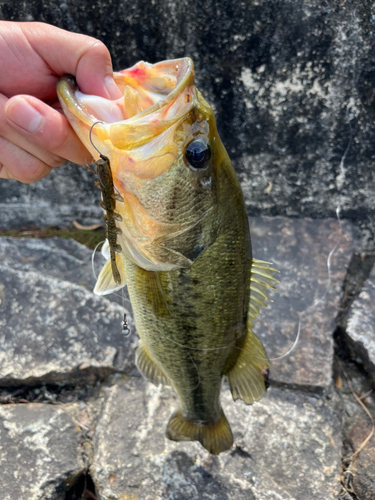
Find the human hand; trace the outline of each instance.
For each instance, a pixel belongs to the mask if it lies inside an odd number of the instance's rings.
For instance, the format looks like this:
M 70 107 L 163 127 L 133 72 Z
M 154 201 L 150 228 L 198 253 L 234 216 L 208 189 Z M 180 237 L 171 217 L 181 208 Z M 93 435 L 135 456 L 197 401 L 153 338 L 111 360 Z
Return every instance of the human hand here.
M 56 94 L 56 84 L 60 76 L 68 73 L 74 75 L 82 92 L 113 99 L 120 97 L 120 92 L 113 80 L 110 54 L 104 44 L 93 38 L 83 35 L 68 32 L 44 23 L 20 23 L 0 21 L 0 178 L 15 179 L 25 183 L 35 182 L 49 174 L 52 168 L 64 164 L 68 160 L 80 164 L 90 164 L 93 158 L 77 137 L 61 111 Z

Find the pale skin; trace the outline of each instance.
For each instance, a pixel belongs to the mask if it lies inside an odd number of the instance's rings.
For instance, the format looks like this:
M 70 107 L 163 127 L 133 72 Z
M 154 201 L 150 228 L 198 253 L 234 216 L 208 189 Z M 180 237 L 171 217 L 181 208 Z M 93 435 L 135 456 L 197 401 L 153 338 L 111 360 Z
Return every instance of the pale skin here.
M 0 21 L 0 178 L 17 180 L 24 183 L 30 183 L 40 180 L 49 174 L 54 167 L 60 166 L 69 161 L 83 165 L 91 163 L 92 158 L 75 134 L 61 111 L 56 94 L 56 84 L 60 76 L 68 73 L 75 76 L 80 90 L 85 93 L 98 95 L 110 99 L 118 99 L 120 92 L 112 78 L 113 71 L 110 55 L 104 44 L 93 38 L 79 34 L 71 33 L 43 23 L 20 23 Z

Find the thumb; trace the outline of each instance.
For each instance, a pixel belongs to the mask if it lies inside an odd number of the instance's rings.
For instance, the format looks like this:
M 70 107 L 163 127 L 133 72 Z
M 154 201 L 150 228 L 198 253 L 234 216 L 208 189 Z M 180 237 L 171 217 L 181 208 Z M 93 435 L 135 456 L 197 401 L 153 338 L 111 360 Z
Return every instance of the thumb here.
M 112 99 L 120 98 L 121 93 L 113 79 L 113 72 L 111 58 L 108 50 L 102 42 L 94 38 L 85 35 L 69 32 L 47 24 L 39 23 L 17 23 L 33 48 L 58 77 L 68 73 L 75 76 L 79 87 L 82 92 Z

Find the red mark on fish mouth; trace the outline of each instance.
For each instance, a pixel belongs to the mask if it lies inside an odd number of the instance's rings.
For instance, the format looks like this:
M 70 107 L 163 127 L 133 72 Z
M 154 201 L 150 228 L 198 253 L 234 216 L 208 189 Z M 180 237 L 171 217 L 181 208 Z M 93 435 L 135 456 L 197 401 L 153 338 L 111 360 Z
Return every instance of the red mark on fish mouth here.
M 136 77 L 141 78 L 145 77 L 145 70 L 142 68 L 137 67 L 137 68 L 132 69 L 128 70 L 126 70 L 127 72 Z

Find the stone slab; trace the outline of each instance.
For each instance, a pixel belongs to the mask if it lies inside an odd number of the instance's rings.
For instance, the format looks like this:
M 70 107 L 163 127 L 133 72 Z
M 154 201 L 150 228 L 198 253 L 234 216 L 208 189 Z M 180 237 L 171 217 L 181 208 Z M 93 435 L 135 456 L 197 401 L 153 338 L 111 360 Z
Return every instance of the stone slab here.
M 127 300 L 124 307 L 92 293 L 93 280 L 91 266 L 91 251 L 76 242 L 57 239 L 48 240 L 6 239 L 0 239 L 0 321 L 0 386 L 49 382 L 94 382 L 116 371 L 130 371 L 134 366 L 134 350 L 137 340 Z M 121 333 L 122 319 L 125 311 L 133 334 L 125 338 Z
M 145 500 L 233 500 L 336 500 L 340 482 L 341 450 L 340 419 L 333 410 L 333 402 L 323 397 L 285 389 L 271 388 L 261 402 L 249 407 L 240 402 L 234 403 L 228 389 L 224 390 L 222 397 L 223 408 L 233 429 L 235 442 L 232 449 L 215 457 L 208 454 L 198 443 L 172 442 L 165 437 L 166 424 L 175 406 L 174 394 L 167 389 L 157 388 L 136 376 L 104 390 L 104 403 L 94 436 L 94 456 L 91 471 L 100 500 L 140 499 Z
M 85 467 L 81 454 L 80 445 L 82 435 L 80 428 L 71 416 L 60 407 L 40 404 L 21 404 L 17 405 L 0 405 L 0 500 L 64 500 L 66 491 Z
M 257 319 L 254 330 L 263 343 L 272 362 L 271 380 L 276 383 L 325 388 L 332 383 L 333 335 L 336 326 L 334 321 L 342 293 L 343 283 L 354 245 L 355 232 L 353 226 L 347 222 L 343 222 L 341 230 L 337 220 L 322 220 L 275 218 L 250 218 L 253 252 L 255 258 L 273 263 L 280 272 L 276 277 L 281 281 L 277 286 L 277 291 L 271 291 L 269 295 L 273 301 L 266 309 L 262 308 L 261 317 Z M 291 350 L 300 328 L 299 340 L 293 351 L 281 359 L 276 359 Z M 327 258 L 335 248 L 330 260 L 330 275 L 328 276 Z
M 375 445 L 374 436 L 368 441 L 372 428 L 371 418 L 375 422 L 375 395 L 371 387 L 371 380 L 356 362 L 350 362 L 337 358 L 336 369 L 336 386 L 342 402 L 343 466 L 343 499 L 349 498 L 348 494 L 344 497 L 345 489 L 355 493 L 355 498 L 359 500 L 373 500 L 375 496 Z M 352 391 L 360 398 L 367 411 L 363 408 L 355 398 Z
M 84 287 L 92 293 L 96 282 L 96 277 L 99 273 L 105 261 L 100 252 L 96 251 L 93 260 L 93 251 L 74 240 L 55 237 L 42 239 L 36 238 L 22 238 L 0 237 L 0 265 L 6 267 L 24 272 L 30 271 L 49 276 L 58 280 L 70 282 Z M 122 296 L 112 294 L 106 297 L 112 302 L 122 303 Z M 126 308 L 130 307 L 125 287 L 125 298 Z
M 374 266 L 360 294 L 354 301 L 350 310 L 347 323 L 346 334 L 349 341 L 349 345 L 352 351 L 353 357 L 358 358 L 364 364 L 375 385 L 375 268 Z
M 375 444 L 374 439 L 371 439 L 358 455 L 356 459 L 350 468 L 352 477 L 351 484 L 358 499 L 363 500 L 373 500 L 375 497 Z M 371 430 L 371 424 L 368 418 L 367 419 L 362 412 L 361 416 L 356 416 L 356 418 L 346 431 L 346 439 L 353 453 L 357 451 L 369 435 Z M 374 409 L 374 404 L 375 400 L 373 399 L 372 409 Z
M 71 239 L 64 239 L 56 237 L 42 239 L 36 238 L 22 238 L 2 237 L 0 240 L 0 265 L 25 272 L 35 272 L 65 281 L 67 281 L 87 287 L 91 292 L 95 284 L 95 279 L 91 269 L 91 259 L 92 251 L 83 245 Z

